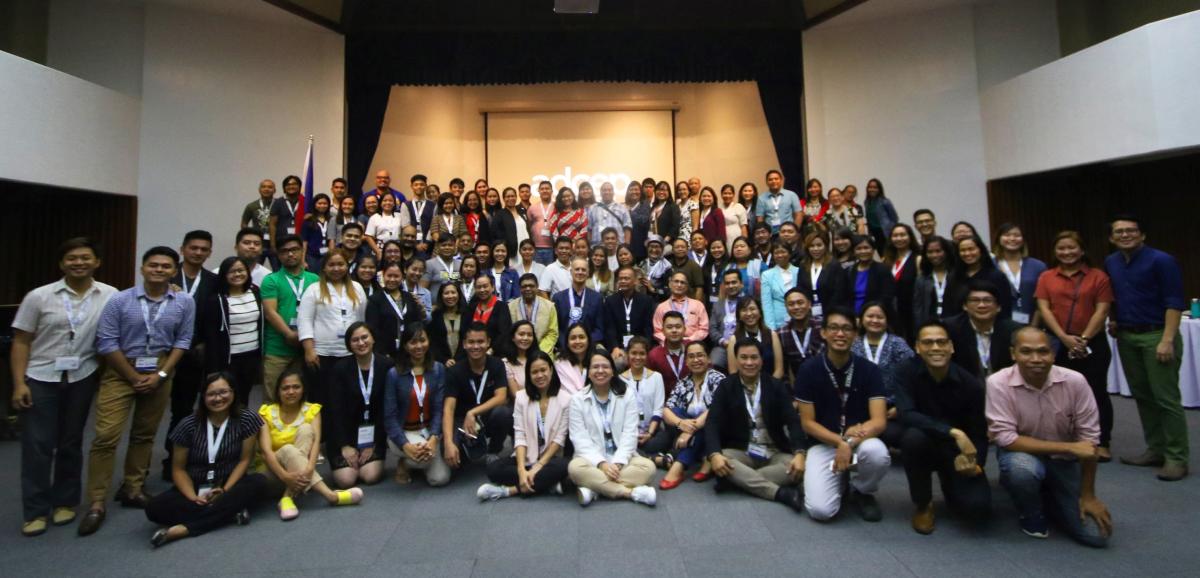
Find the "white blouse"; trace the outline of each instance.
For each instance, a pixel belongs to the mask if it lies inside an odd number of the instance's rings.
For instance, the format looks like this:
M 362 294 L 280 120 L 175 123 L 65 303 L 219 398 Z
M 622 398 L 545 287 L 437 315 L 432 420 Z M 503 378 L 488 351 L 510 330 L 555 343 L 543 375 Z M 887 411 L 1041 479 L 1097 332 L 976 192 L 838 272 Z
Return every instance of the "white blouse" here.
M 320 283 L 314 283 L 305 290 L 298 307 L 298 340 L 312 339 L 318 355 L 323 356 L 345 357 L 352 354 L 345 346 L 345 331 L 354 321 L 364 321 L 367 297 L 361 285 L 356 281 L 349 282 L 357 298 L 357 304 L 351 301 L 347 293 L 338 291 L 329 284 L 329 301 L 320 300 Z

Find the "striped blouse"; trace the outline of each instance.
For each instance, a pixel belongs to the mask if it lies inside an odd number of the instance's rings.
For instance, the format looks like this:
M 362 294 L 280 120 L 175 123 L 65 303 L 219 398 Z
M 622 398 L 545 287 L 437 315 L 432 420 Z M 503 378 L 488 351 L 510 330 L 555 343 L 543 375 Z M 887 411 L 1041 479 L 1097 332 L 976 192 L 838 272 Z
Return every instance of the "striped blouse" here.
M 173 446 L 188 449 L 186 470 L 196 489 L 205 486 L 214 487 L 224 483 L 236 467 L 241 458 L 242 442 L 257 435 L 264 422 L 258 416 L 249 410 L 244 409 L 230 416 L 224 433 L 219 442 L 214 463 L 210 465 L 208 459 L 208 428 L 193 413 L 182 420 L 169 436 Z M 214 437 L 219 434 L 220 425 L 213 428 Z M 213 472 L 213 477 L 210 482 L 207 475 L 210 468 Z
M 550 218 L 550 229 L 553 237 L 564 236 L 574 239 L 586 237 L 588 230 L 588 223 L 586 212 L 579 208 L 566 211 L 555 211 Z
M 228 330 L 230 345 L 230 353 L 234 355 L 259 350 L 259 323 L 261 315 L 255 296 L 250 292 L 245 292 L 239 296 L 227 296 L 228 312 Z

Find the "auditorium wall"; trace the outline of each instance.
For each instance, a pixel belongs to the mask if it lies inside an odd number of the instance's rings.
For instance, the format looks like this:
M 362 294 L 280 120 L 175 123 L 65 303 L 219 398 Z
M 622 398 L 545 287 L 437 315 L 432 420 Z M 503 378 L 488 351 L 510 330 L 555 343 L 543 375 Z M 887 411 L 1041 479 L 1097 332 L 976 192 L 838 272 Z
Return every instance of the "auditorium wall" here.
M 532 85 L 445 87 L 393 87 L 371 173 L 386 168 L 393 174 L 393 187 L 404 188 L 410 175 L 419 171 L 443 187 L 456 175 L 470 182 L 486 173 L 483 109 L 513 108 L 589 110 L 598 107 L 626 106 L 636 102 L 677 103 L 675 152 L 677 181 L 694 175 L 715 188 L 725 183 L 757 182 L 761 189 L 765 170 L 779 165 L 754 82 L 697 84 L 571 83 Z M 492 183 L 501 187 L 520 183 Z M 667 181 L 671 175 L 653 175 Z
M 971 221 L 985 233 L 988 229 L 984 138 L 980 110 L 980 90 L 1057 58 L 1057 32 L 1046 3 L 1033 0 L 952 4 L 916 13 L 897 0 L 873 0 L 804 33 L 806 143 L 809 173 L 821 179 L 826 187 L 855 183 L 861 191 L 868 178 L 881 178 L 903 221 L 910 221 L 914 209 L 939 206 L 938 218 L 943 233 L 957 220 Z

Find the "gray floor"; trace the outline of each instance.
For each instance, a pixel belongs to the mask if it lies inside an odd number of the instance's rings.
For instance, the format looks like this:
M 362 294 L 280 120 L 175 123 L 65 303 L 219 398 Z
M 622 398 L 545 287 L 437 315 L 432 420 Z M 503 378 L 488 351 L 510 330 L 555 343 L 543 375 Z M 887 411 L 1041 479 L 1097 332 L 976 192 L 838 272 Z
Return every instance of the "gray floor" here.
M 902 469 L 894 465 L 879 496 L 886 518 L 878 524 L 863 523 L 848 511 L 832 523 L 818 524 L 781 506 L 736 493 L 715 496 L 711 484 L 687 482 L 678 489 L 660 493 L 658 508 L 600 501 L 583 510 L 568 496 L 479 503 L 473 493 L 483 477 L 478 469 L 461 474 L 448 488 L 430 489 L 417 482 L 401 489 L 389 482 L 367 489 L 363 506 L 331 509 L 312 496 L 303 501 L 300 519 L 284 524 L 269 505 L 261 505 L 249 527 L 230 527 L 153 551 L 147 541 L 154 529 L 141 512 L 112 507 L 105 527 L 92 537 L 77 538 L 73 526 L 52 529 L 33 540 L 19 535 L 19 445 L 0 443 L 0 487 L 7 498 L 0 503 L 0 575 L 46 577 L 69 575 L 108 576 L 385 576 L 631 576 L 886 575 L 890 576 L 1159 575 L 1196 575 L 1200 564 L 1194 550 L 1200 522 L 1196 505 L 1200 475 L 1175 484 L 1158 482 L 1149 470 L 1111 464 L 1102 465 L 1097 489 L 1113 514 L 1117 530 L 1109 550 L 1097 551 L 1078 546 L 1056 532 L 1047 541 L 1028 538 L 1018 531 L 1011 503 L 997 484 L 993 459 L 988 468 L 997 504 L 996 518 L 987 528 L 973 531 L 944 514 L 939 501 L 939 526 L 934 536 L 918 536 L 909 527 L 910 504 Z M 1140 431 L 1133 402 L 1117 398 L 1116 454 L 1140 450 Z M 1200 447 L 1200 413 L 1188 412 L 1193 447 Z M 166 485 L 155 479 L 150 490 L 159 491 Z

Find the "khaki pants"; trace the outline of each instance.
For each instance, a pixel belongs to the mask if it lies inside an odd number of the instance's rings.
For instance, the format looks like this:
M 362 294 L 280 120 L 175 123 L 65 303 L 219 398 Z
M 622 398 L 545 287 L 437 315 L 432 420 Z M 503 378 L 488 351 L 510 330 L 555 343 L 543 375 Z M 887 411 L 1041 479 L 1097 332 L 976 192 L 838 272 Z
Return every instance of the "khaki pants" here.
M 767 460 L 757 460 L 749 456 L 745 451 L 733 449 L 725 449 L 720 452 L 728 461 L 733 470 L 728 479 L 732 484 L 753 495 L 762 499 L 773 500 L 780 486 L 798 484 L 788 479 L 787 470 L 793 457 L 792 454 L 777 452 Z
M 568 465 L 569 478 L 578 486 L 592 490 L 607 498 L 615 498 L 619 497 L 631 488 L 647 484 L 653 477 L 656 469 L 654 463 L 648 459 L 635 455 L 622 469 L 618 481 L 612 481 L 599 469 L 583 458 L 574 458 Z
M 308 467 L 310 454 L 315 438 L 315 433 L 311 424 L 305 423 L 298 427 L 296 435 L 292 444 L 286 444 L 275 451 L 276 459 L 284 470 L 290 473 L 302 472 Z M 273 471 L 268 467 L 265 473 L 269 481 L 278 489 L 284 484 L 275 476 Z M 307 491 L 317 484 L 323 481 L 318 472 L 314 469 L 309 483 L 305 490 Z
M 399 457 L 398 467 L 402 466 L 408 470 L 424 470 L 427 483 L 431 486 L 443 486 L 449 483 L 451 476 L 451 470 L 442 456 L 440 442 L 437 447 L 431 460 L 427 462 L 417 462 L 406 457 L 402 448 L 389 441 L 389 446 Z M 424 444 L 426 440 L 419 431 L 406 430 L 404 433 L 407 443 L 416 444 Z
M 125 459 L 123 484 L 126 492 L 133 494 L 142 491 L 153 450 L 153 442 L 164 412 L 170 401 L 171 379 L 164 380 L 154 391 L 140 394 L 134 390 L 132 384 L 111 368 L 106 368 L 102 375 L 96 401 L 95 416 L 96 435 L 89 454 L 87 489 L 88 500 L 102 503 L 107 497 L 107 491 L 112 478 L 116 450 L 126 423 L 132 414 L 132 425 Z M 159 367 L 166 356 L 160 356 Z
M 262 367 L 264 404 L 276 403 L 275 389 L 279 376 L 289 369 L 299 369 L 298 357 L 265 355 L 263 359 Z

